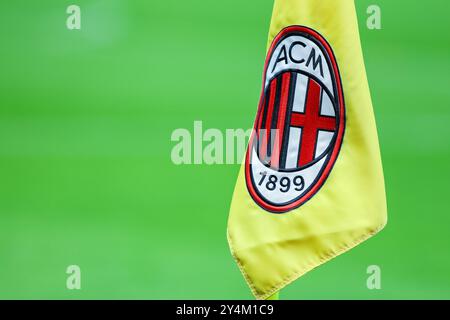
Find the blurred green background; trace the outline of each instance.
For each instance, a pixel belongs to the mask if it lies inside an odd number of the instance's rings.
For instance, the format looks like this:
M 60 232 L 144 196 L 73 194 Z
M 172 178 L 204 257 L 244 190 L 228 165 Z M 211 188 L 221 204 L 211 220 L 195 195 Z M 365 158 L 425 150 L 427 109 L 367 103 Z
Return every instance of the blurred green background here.
M 0 298 L 48 298 L 239 299 L 252 297 L 228 250 L 226 228 L 229 205 L 239 165 L 173 165 L 170 158 L 172 131 L 176 128 L 192 128 L 194 120 L 202 120 L 204 128 L 248 128 L 252 126 L 258 100 L 272 0 L 231 1 L 127 1 L 123 0 L 79 1 L 18 1 L 0 3 L 0 180 Z M 363 49 L 377 120 L 385 172 L 390 223 L 379 235 L 301 278 L 282 292 L 283 299 L 339 298 L 450 298 L 450 212 L 449 208 L 450 152 L 450 24 L 445 12 L 447 1 L 431 0 L 422 4 L 410 1 L 360 0 L 357 5 Z M 382 30 L 369 31 L 366 27 L 366 7 L 376 3 L 382 8 Z M 72 264 L 81 266 L 82 290 L 66 290 L 66 267 Z M 66 7 L 73 2 L 81 7 L 81 30 L 67 30 L 66 25 Z M 382 269 L 382 290 L 368 290 L 366 268 L 374 263 Z

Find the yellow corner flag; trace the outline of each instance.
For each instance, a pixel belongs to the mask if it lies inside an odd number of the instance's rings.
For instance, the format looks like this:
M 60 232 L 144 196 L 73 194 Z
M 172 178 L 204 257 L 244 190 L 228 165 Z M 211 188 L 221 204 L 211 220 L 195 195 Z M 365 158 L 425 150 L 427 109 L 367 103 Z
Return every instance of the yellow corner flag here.
M 269 35 L 268 48 L 264 69 L 261 95 L 253 131 L 244 163 L 241 168 L 234 191 L 228 224 L 228 239 L 232 254 L 256 298 L 266 299 L 307 272 L 357 245 L 382 229 L 387 222 L 384 182 L 375 123 L 359 37 L 354 0 L 275 0 Z

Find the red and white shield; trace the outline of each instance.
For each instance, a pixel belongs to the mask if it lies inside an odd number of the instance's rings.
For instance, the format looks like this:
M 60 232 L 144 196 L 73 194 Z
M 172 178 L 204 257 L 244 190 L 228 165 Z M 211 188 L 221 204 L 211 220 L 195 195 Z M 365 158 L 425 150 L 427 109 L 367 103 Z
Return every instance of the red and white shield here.
M 246 158 L 246 183 L 251 196 L 260 206 L 270 212 L 281 213 L 297 208 L 308 200 L 320 189 L 330 172 L 337 158 L 343 138 L 345 122 L 345 111 L 342 87 L 336 60 L 330 46 L 320 34 L 308 28 L 299 26 L 293 26 L 283 29 L 274 40 L 269 50 L 265 66 L 263 90 L 255 123 L 255 130 L 251 138 Z

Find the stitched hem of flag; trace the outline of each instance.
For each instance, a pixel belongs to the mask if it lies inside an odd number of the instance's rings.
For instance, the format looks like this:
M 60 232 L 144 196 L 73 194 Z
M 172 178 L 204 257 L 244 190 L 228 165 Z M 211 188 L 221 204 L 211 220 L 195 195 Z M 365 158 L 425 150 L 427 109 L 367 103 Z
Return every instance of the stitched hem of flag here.
M 378 227 L 374 230 L 360 237 L 354 241 L 348 244 L 343 246 L 338 250 L 334 252 L 330 252 L 324 255 L 324 257 L 320 259 L 318 263 L 314 263 L 298 272 L 288 277 L 283 281 L 276 285 L 271 289 L 262 294 L 259 293 L 245 271 L 240 261 L 235 254 L 231 239 L 227 228 L 227 238 L 230 248 L 231 253 L 239 268 L 251 290 L 256 299 L 261 300 L 265 300 L 296 280 L 310 271 L 321 265 L 346 252 L 360 244 L 375 235 L 379 232 L 387 225 L 387 221 Z

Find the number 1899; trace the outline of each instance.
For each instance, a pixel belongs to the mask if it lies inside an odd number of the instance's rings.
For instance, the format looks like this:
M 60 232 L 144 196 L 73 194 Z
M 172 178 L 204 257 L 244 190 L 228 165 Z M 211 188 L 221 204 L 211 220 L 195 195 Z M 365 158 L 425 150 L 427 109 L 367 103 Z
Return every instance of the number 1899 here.
M 261 178 L 258 184 L 261 187 L 265 182 L 265 188 L 270 191 L 273 191 L 278 188 L 281 192 L 286 193 L 293 187 L 297 191 L 302 191 L 305 185 L 303 177 L 299 175 L 292 178 L 286 176 L 279 178 L 275 175 L 268 175 L 264 172 L 261 172 Z

